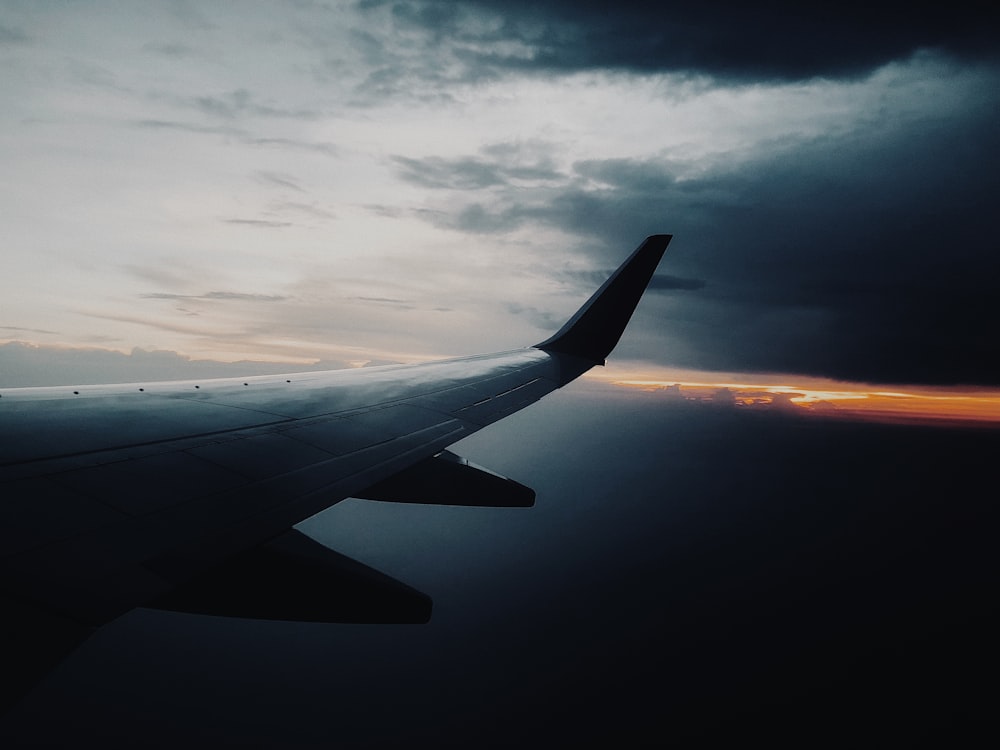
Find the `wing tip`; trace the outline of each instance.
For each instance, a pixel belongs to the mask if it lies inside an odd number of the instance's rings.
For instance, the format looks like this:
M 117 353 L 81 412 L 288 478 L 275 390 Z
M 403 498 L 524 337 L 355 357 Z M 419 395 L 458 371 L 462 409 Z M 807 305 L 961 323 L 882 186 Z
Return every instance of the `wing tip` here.
M 654 234 L 647 237 L 605 282 L 555 335 L 534 346 L 542 350 L 579 356 L 591 361 L 603 363 L 618 342 L 673 235 L 669 234 Z

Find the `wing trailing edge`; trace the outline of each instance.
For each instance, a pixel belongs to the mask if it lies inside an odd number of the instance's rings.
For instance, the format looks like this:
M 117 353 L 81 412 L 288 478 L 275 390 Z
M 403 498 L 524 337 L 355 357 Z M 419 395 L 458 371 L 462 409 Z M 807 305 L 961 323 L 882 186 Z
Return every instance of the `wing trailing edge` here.
M 592 362 L 602 364 L 618 342 L 673 235 L 650 235 L 555 335 L 534 346 L 540 350 L 577 356 Z

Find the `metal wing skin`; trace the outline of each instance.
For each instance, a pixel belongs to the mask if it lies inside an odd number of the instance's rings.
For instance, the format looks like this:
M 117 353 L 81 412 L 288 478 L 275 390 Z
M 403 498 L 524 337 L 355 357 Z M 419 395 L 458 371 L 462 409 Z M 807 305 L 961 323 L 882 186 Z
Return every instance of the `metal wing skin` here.
M 8 652 L 30 656 L 23 673 L 41 673 L 96 627 L 140 605 L 239 616 L 326 621 L 427 621 L 430 599 L 312 541 L 291 527 L 349 496 L 410 502 L 448 502 L 491 505 L 531 505 L 534 493 L 521 485 L 475 467 L 444 450 L 454 442 L 533 403 L 603 361 L 618 340 L 669 241 L 669 234 L 648 237 L 558 334 L 531 348 L 420 364 L 243 378 L 95 386 L 0 389 L 0 597 Z M 380 587 L 411 609 L 400 616 L 364 593 Z M 360 609 L 336 603 L 354 597 Z

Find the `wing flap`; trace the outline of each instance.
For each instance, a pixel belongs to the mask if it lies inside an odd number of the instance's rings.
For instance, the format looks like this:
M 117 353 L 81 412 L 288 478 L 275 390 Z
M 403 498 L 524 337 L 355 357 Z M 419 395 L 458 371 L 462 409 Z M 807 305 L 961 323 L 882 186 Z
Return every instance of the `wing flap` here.
M 530 507 L 534 505 L 535 493 L 532 489 L 471 462 L 448 451 L 442 453 L 412 465 L 355 495 L 359 498 L 387 502 L 485 507 Z

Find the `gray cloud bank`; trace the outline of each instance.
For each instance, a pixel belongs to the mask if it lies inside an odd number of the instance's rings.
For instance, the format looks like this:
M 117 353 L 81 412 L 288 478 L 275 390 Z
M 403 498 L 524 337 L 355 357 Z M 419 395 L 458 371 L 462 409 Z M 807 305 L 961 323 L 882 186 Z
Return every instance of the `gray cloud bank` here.
M 609 272 L 644 235 L 666 231 L 676 235 L 648 296 L 660 296 L 632 324 L 642 332 L 623 341 L 624 355 L 704 370 L 789 372 L 871 382 L 1000 385 L 999 316 L 994 299 L 1000 286 L 1000 236 L 994 216 L 1000 181 L 995 165 L 1000 146 L 996 68 L 944 68 L 958 83 L 967 74 L 979 79 L 940 111 L 925 105 L 915 115 L 886 107 L 866 114 L 857 126 L 814 136 L 780 139 L 739 158 L 716 157 L 708 168 L 688 176 L 668 156 L 580 160 L 544 182 L 525 185 L 503 169 L 511 157 L 491 159 L 485 150 L 467 158 L 396 161 L 402 178 L 428 189 L 433 210 L 425 207 L 416 215 L 438 226 L 476 234 L 503 234 L 535 226 L 558 229 L 578 239 L 579 247 Z M 576 278 L 581 293 L 590 293 L 593 278 Z

